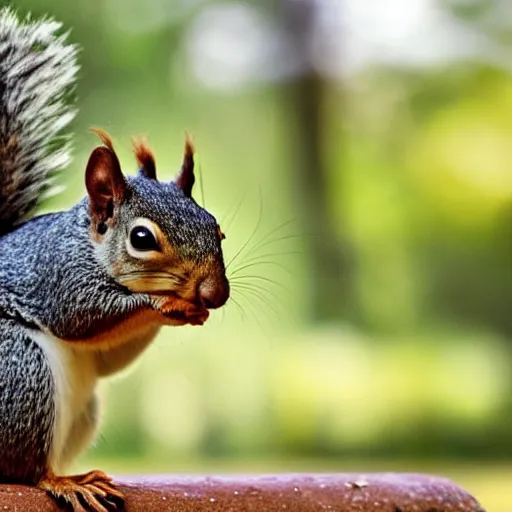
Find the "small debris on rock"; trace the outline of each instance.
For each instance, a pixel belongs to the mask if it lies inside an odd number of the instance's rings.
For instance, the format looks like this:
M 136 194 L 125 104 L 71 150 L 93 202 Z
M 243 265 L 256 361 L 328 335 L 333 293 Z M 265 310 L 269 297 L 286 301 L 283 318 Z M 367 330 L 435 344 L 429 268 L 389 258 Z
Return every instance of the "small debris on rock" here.
M 361 479 L 353 481 L 349 481 L 345 483 L 345 487 L 352 489 L 362 489 L 366 487 L 369 485 L 367 481 Z

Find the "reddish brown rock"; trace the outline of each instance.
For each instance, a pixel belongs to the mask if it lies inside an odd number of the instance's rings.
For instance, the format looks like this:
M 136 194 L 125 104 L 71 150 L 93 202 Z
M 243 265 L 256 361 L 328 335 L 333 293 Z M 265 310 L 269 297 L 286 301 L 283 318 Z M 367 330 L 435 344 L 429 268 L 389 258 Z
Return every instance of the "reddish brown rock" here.
M 424 475 L 404 474 L 370 474 L 366 475 L 346 474 L 312 475 L 302 474 L 241 476 L 176 476 L 172 475 L 124 478 L 117 479 L 126 495 L 126 512 L 281 512 L 285 511 L 302 512 L 330 511 L 335 512 L 485 512 L 476 500 L 465 491 L 448 480 Z M 12 485 L 0 485 L 0 512 L 54 512 L 60 509 L 41 491 L 28 487 Z

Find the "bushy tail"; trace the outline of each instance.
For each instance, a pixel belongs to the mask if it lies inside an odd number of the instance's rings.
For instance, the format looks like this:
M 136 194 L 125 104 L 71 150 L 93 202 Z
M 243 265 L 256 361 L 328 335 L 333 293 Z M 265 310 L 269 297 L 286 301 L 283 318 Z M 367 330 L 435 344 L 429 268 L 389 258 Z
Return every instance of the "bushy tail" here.
M 67 34 L 59 34 L 62 25 L 50 19 L 35 21 L 28 19 L 20 21 L 9 7 L 0 10 L 0 235 L 5 234 L 29 216 L 43 194 L 48 191 L 55 173 L 70 162 L 70 137 L 63 134 L 62 130 L 68 125 L 75 115 L 74 107 L 70 104 L 77 71 L 76 47 L 66 42 Z

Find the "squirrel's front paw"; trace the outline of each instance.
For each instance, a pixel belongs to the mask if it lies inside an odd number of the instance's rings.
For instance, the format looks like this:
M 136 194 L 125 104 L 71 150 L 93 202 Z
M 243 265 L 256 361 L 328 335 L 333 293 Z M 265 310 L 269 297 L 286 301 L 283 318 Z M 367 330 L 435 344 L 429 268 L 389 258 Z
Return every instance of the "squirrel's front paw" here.
M 173 297 L 167 297 L 162 300 L 158 307 L 158 309 L 171 325 L 184 325 L 188 324 L 193 325 L 203 325 L 209 316 L 209 311 L 205 308 L 179 298 Z
M 110 477 L 101 471 L 96 470 L 85 474 L 66 477 L 58 477 L 51 474 L 44 478 L 37 486 L 44 490 L 52 496 L 58 501 L 63 501 L 72 506 L 73 512 L 109 512 L 123 509 L 124 497 L 122 493 L 116 489 Z

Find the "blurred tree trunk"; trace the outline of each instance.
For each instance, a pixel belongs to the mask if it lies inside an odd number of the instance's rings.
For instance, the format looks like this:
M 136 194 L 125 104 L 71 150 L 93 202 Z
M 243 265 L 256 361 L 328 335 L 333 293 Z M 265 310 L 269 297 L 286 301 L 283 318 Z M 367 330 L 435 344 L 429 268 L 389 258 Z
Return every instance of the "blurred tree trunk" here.
M 290 146 L 293 150 L 292 161 L 292 177 L 295 187 L 295 195 L 298 214 L 306 232 L 307 256 L 310 263 L 309 282 L 311 320 L 315 322 L 330 322 L 351 317 L 349 309 L 353 301 L 352 287 L 347 259 L 347 247 L 343 246 L 332 214 L 329 210 L 327 190 L 329 186 L 328 170 L 323 153 L 326 143 L 324 139 L 326 125 L 323 111 L 328 84 L 327 79 L 319 74 L 312 61 L 311 52 L 314 26 L 318 8 L 316 0 L 281 0 L 281 21 L 283 29 L 301 66 L 299 74 L 284 88 L 285 102 L 289 122 Z M 338 140 L 342 143 L 341 135 Z

